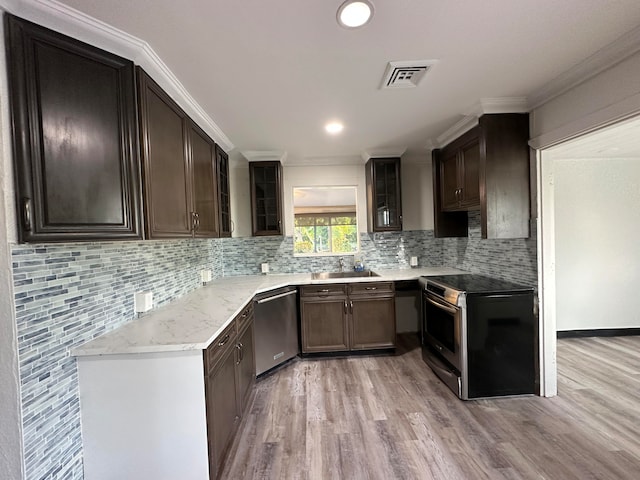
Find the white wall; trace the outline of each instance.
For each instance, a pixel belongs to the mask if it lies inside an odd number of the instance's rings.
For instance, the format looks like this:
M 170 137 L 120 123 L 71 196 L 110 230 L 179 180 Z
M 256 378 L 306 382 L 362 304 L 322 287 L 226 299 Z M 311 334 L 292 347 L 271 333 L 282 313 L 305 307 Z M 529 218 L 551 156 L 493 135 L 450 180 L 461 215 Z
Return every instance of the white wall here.
M 367 232 L 365 174 L 364 165 L 285 166 L 284 171 L 284 207 L 283 211 L 284 217 L 285 235 L 293 236 L 293 187 L 319 186 L 356 186 L 358 226 L 360 232 Z
M 530 113 L 530 133 L 532 140 L 531 145 L 535 148 L 543 148 L 616 121 L 622 118 L 631 116 L 640 112 L 640 53 L 640 51 L 608 69 L 538 107 Z
M 252 233 L 251 230 L 251 210 L 249 180 L 249 172 L 248 163 L 242 159 L 234 159 L 230 164 L 230 181 L 231 203 L 232 237 L 250 237 Z
M 637 52 L 593 77 L 577 85 L 560 95 L 539 106 L 530 112 L 530 147 L 540 150 L 585 133 L 639 113 L 640 105 L 640 52 Z M 537 183 L 538 226 L 538 254 L 540 321 L 541 396 L 555 396 L 557 391 L 556 344 L 557 327 L 556 323 L 555 244 L 553 213 L 553 166 L 543 150 L 537 158 Z
M 402 159 L 401 167 L 403 218 L 403 227 L 404 231 L 419 230 L 434 230 L 434 217 L 432 171 L 431 151 L 425 151 L 425 155 L 415 156 L 405 155 Z
M 7 80 L 6 75 L 2 73 L 0 77 L 0 387 L 0 478 L 10 480 L 22 479 L 23 475 L 22 443 L 19 392 L 18 360 L 16 328 L 13 304 L 13 284 L 11 272 L 10 245 L 16 238 L 13 191 L 12 162 Z M 0 52 L 0 72 L 6 71 L 5 62 L 5 52 L 3 47 Z M 0 37 L 4 38 L 3 25 L 0 25 Z
M 602 159 L 554 160 L 556 278 L 557 298 L 556 303 L 557 331 L 571 330 L 640 327 L 640 310 L 638 306 L 637 286 L 640 282 L 640 250 L 637 245 L 640 240 L 640 158 L 628 159 Z

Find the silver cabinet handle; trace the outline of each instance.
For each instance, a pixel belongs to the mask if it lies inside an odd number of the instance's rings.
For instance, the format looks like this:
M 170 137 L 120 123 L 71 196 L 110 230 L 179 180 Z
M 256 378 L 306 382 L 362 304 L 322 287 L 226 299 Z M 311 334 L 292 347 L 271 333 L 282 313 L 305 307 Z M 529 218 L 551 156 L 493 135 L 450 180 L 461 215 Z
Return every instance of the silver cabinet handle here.
M 32 227 L 31 222 L 31 198 L 23 198 L 23 225 L 25 231 L 31 231 Z
M 230 338 L 230 334 L 227 334 L 218 344 L 218 346 L 222 347 L 223 346 L 227 343 Z
M 352 315 L 353 313 L 353 302 L 352 300 L 348 303 L 350 303 L 350 311 Z
M 191 212 L 191 232 L 193 237 L 196 233 L 198 228 L 198 214 L 195 212 Z
M 377 290 L 377 287 L 365 287 L 365 290 Z
M 344 300 L 344 313 L 347 314 L 348 312 L 347 307 L 348 309 L 347 304 L 347 300 Z
M 241 344 L 237 344 L 235 347 L 238 351 L 238 357 L 236 361 L 236 365 L 238 365 L 241 363 L 242 359 L 242 353 Z

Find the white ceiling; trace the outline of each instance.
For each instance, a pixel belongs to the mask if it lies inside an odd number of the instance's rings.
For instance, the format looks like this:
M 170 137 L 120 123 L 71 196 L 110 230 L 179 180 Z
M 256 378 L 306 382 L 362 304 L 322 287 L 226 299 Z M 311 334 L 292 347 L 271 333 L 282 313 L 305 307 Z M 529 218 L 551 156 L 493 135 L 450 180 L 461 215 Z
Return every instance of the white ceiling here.
M 61 2 L 147 42 L 236 147 L 236 151 L 286 151 L 288 163 L 355 161 L 364 152 L 384 148 L 407 148 L 409 153 L 426 155 L 425 146 L 457 121 L 482 98 L 530 96 L 545 84 L 640 24 L 640 0 L 373 0 L 376 14 L 369 25 L 352 31 L 339 27 L 336 21 L 336 11 L 342 0 L 66 0 Z M 439 60 L 416 89 L 379 89 L 388 61 Z M 332 138 L 323 131 L 323 124 L 337 118 L 345 123 L 343 134 Z

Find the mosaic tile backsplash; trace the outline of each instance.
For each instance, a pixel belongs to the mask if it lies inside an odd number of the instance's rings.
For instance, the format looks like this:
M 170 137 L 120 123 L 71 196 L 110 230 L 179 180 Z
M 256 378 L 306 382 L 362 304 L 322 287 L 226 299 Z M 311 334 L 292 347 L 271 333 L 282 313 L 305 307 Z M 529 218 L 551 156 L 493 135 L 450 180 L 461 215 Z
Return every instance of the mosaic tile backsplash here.
M 480 212 L 469 212 L 468 219 L 469 225 L 468 232 L 469 236 L 464 238 L 450 238 L 442 239 L 442 265 L 453 267 L 521 284 L 535 286 L 537 285 L 537 246 L 535 222 L 532 222 L 530 238 L 526 239 L 496 240 L 482 240 L 481 235 Z
M 169 241 L 125 242 L 14 246 L 12 250 L 12 262 L 21 384 L 25 469 L 26 479 L 79 479 L 83 478 L 78 379 L 75 359 L 69 355 L 71 349 L 134 318 L 133 297 L 135 292 L 148 290 L 154 293 L 154 307 L 163 305 L 199 287 L 199 270 L 205 268 L 211 268 L 215 277 L 223 273 L 219 240 L 176 240 Z
M 224 276 L 260 274 L 260 263 L 269 263 L 270 273 L 301 273 L 319 271 L 338 271 L 338 256 L 302 257 L 293 255 L 293 237 L 265 237 L 231 238 L 222 240 Z M 418 256 L 420 266 L 440 266 L 442 261 L 441 241 L 435 241 L 432 231 L 409 231 L 389 233 L 360 233 L 360 244 L 361 252 L 354 256 L 363 260 L 367 269 L 386 269 L 409 268 L 410 256 Z M 343 255 L 347 269 L 353 268 L 354 255 Z
M 24 447 L 27 479 L 83 479 L 78 379 L 75 359 L 69 355 L 71 349 L 133 319 L 133 294 L 138 291 L 153 290 L 155 307 L 163 305 L 199 287 L 199 269 L 210 268 L 214 277 L 259 274 L 261 263 L 269 263 L 271 273 L 295 273 L 338 270 L 338 257 L 293 257 L 293 237 L 230 238 L 230 239 L 89 243 L 14 246 L 12 252 L 15 306 L 17 323 L 22 402 Z M 361 256 L 369 269 L 408 268 L 410 256 L 418 256 L 420 266 L 452 266 L 527 284 L 536 283 L 536 239 L 503 241 L 481 240 L 478 213 L 470 213 L 469 239 L 435 239 L 432 231 L 413 231 L 397 233 L 361 234 Z M 354 256 L 344 256 L 347 269 L 352 267 Z

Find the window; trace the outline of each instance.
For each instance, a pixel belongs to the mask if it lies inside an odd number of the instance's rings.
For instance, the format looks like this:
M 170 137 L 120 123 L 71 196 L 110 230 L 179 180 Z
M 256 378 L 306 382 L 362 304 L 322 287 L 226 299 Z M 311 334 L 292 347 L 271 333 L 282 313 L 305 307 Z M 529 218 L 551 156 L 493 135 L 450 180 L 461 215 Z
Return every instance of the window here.
M 358 251 L 358 237 L 356 217 L 355 212 L 346 212 L 332 215 L 296 214 L 294 220 L 294 253 L 300 254 L 317 253 L 353 253 Z
M 294 239 L 294 255 L 307 256 L 340 255 L 357 253 L 359 249 L 359 235 L 357 221 L 357 215 L 356 186 L 332 186 L 328 187 L 293 187 Z

